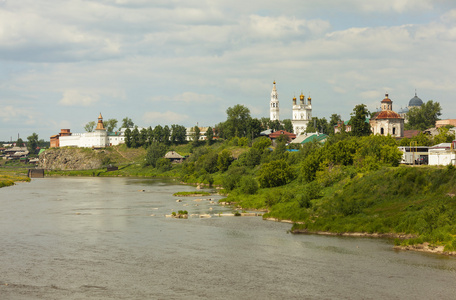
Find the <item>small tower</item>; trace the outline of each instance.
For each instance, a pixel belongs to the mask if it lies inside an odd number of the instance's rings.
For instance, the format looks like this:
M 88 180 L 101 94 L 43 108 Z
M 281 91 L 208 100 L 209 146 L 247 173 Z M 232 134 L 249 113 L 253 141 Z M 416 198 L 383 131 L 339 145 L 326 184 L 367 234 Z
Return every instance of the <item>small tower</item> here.
M 278 95 L 276 87 L 276 83 L 274 80 L 273 84 L 273 88 L 271 93 L 270 108 L 270 120 L 272 121 L 279 120 L 279 106 Z
M 101 112 L 98 118 L 98 121 L 97 126 L 95 130 L 107 130 L 104 127 L 103 120 L 103 116 L 102 118 Z

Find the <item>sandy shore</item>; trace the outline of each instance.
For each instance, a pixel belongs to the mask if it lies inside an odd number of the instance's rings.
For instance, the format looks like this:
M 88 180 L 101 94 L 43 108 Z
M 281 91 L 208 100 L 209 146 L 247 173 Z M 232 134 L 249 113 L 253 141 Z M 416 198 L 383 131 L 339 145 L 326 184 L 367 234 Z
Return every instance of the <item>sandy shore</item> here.
M 444 251 L 444 246 L 433 246 L 426 242 L 426 243 L 414 245 L 404 246 L 394 246 L 393 248 L 396 250 L 400 250 L 413 251 L 431 253 L 443 255 L 454 256 L 456 256 L 456 251 Z

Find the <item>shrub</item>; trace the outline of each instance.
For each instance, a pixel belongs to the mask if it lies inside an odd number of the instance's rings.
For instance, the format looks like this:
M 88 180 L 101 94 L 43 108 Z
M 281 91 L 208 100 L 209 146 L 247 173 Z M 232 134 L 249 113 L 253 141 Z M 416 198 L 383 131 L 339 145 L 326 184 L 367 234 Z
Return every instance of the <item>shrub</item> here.
M 159 171 L 164 172 L 171 170 L 172 166 L 172 165 L 169 159 L 165 158 L 159 158 L 156 163 L 156 167 Z
M 257 181 L 253 178 L 249 176 L 243 176 L 241 180 L 239 186 L 239 191 L 242 193 L 252 195 L 256 193 L 259 187 Z
M 286 184 L 291 181 L 294 177 L 293 171 L 287 163 L 283 160 L 277 160 L 263 165 L 259 173 L 258 179 L 260 183 L 260 186 L 264 188 L 280 186 Z

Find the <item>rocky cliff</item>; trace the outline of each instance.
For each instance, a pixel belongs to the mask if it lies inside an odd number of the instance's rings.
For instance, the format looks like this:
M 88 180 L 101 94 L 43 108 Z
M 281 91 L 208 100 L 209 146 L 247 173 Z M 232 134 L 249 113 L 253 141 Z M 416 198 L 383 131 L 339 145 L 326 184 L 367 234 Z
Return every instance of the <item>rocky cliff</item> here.
M 101 168 L 106 157 L 104 150 L 95 150 L 84 148 L 68 148 L 51 148 L 42 153 L 39 157 L 39 167 L 44 169 L 53 170 L 85 170 Z

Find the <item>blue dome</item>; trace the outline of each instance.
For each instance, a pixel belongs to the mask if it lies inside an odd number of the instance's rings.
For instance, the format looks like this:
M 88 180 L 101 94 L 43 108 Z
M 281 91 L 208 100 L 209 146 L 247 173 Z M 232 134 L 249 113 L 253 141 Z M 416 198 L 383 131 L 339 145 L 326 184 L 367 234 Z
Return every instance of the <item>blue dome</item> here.
M 409 105 L 407 106 L 412 107 L 420 106 L 424 103 L 423 102 L 415 93 L 415 95 L 411 100 L 410 98 Z

